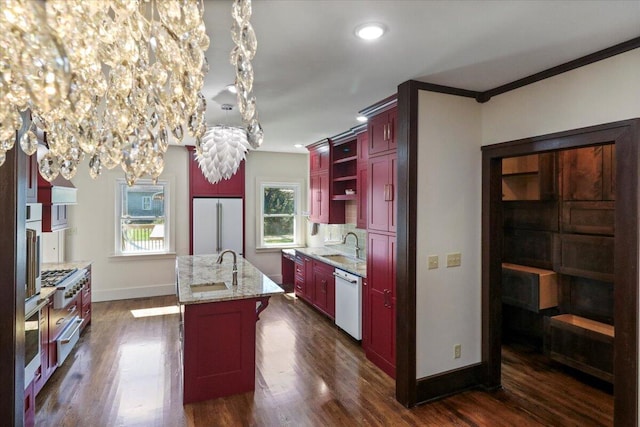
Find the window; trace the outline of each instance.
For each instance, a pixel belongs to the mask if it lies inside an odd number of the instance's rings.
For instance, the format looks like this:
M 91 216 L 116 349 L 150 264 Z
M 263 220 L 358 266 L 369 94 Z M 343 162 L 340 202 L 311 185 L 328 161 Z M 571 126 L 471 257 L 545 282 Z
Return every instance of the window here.
M 300 196 L 300 183 L 262 182 L 259 187 L 259 228 L 260 232 L 258 246 L 262 248 L 275 248 L 299 246 L 301 241 L 301 221 L 299 212 Z
M 167 181 L 159 181 L 155 184 L 148 180 L 139 180 L 137 184 L 129 186 L 122 180 L 118 180 L 116 196 L 117 203 L 116 220 L 116 253 L 122 255 L 151 254 L 166 253 L 170 251 L 169 238 L 169 224 L 167 212 L 169 204 L 169 185 Z
M 142 209 L 147 211 L 152 209 L 152 197 L 150 196 L 143 196 L 142 199 Z

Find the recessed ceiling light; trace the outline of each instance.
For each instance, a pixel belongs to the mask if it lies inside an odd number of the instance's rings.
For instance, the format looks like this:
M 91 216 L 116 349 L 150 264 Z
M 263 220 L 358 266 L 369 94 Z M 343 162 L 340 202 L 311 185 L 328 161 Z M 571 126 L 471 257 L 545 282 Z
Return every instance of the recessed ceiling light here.
M 234 94 L 238 93 L 237 92 L 237 88 L 236 88 L 235 84 L 230 84 L 226 86 L 226 90 L 231 93 Z
M 301 144 L 295 144 L 294 147 L 297 148 L 301 148 L 304 146 Z
M 360 38 L 364 40 L 374 40 L 379 38 L 385 33 L 386 29 L 384 25 L 377 23 L 368 23 L 358 26 L 355 30 L 355 34 Z
M 368 118 L 366 116 L 360 115 L 356 117 L 356 120 L 359 122 L 363 123 L 368 121 Z

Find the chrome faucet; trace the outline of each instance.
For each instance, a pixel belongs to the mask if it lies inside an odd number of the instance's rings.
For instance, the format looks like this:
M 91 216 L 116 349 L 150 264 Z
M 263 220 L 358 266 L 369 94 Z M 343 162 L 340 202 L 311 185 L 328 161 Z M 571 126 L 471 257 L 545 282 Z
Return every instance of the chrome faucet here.
M 342 244 L 346 244 L 346 240 L 349 235 L 350 235 L 354 236 L 355 240 L 355 254 L 356 258 L 360 258 L 360 249 L 358 241 L 358 237 L 355 233 L 351 232 L 347 232 L 343 237 Z
M 219 255 L 217 259 L 217 264 L 221 264 L 223 260 L 224 255 L 227 253 L 231 253 L 233 256 L 232 279 L 232 283 L 233 287 L 238 285 L 237 278 L 237 272 L 238 274 L 237 265 L 237 254 L 235 251 L 228 249 L 222 251 Z

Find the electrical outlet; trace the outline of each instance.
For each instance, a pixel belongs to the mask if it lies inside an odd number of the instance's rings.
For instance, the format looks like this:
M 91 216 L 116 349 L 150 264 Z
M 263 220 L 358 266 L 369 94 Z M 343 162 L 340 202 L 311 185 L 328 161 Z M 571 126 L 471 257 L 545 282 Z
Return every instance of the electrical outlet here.
M 447 267 L 456 267 L 461 265 L 461 253 L 457 252 L 455 253 L 451 253 L 447 254 Z
M 438 255 L 430 255 L 432 256 L 428 256 L 428 269 L 437 269 L 439 266 L 439 260 Z
M 455 344 L 454 347 L 454 358 L 457 359 L 461 357 L 461 345 L 459 344 Z

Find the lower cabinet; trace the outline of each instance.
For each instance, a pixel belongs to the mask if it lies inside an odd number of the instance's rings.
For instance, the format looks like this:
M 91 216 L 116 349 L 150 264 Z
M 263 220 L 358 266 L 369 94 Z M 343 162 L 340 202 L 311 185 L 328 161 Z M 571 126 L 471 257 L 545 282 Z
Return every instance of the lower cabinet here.
M 84 286 L 82 292 L 81 290 L 80 299 L 81 317 L 84 321 L 82 325 L 82 331 L 91 321 L 91 315 L 92 311 L 91 296 L 92 295 L 91 288 L 91 267 L 88 267 L 88 277 L 84 281 Z
M 319 261 L 313 260 L 313 283 L 315 290 L 315 297 L 313 304 L 321 311 L 333 319 L 335 318 L 335 286 L 334 267 Z
M 34 385 L 35 381 L 33 381 L 25 387 L 24 396 L 24 427 L 30 427 L 35 426 L 35 394 Z
M 364 330 L 363 345 L 367 358 L 389 375 L 395 379 L 396 306 L 395 283 L 395 275 L 396 237 L 392 235 L 377 234 L 370 231 L 367 250 L 367 278 L 364 297 L 363 324 Z
M 330 265 L 298 253 L 296 254 L 295 275 L 295 290 L 296 296 L 303 299 L 328 316 L 333 319 L 335 318 L 335 279 L 333 275 L 334 267 Z
M 47 305 L 41 309 L 40 320 L 41 355 L 41 361 L 40 374 L 36 378 L 34 382 L 34 393 L 37 395 L 51 376 L 57 367 L 57 354 L 56 343 L 52 338 L 49 312 L 53 309 L 53 296 L 49 296 Z

